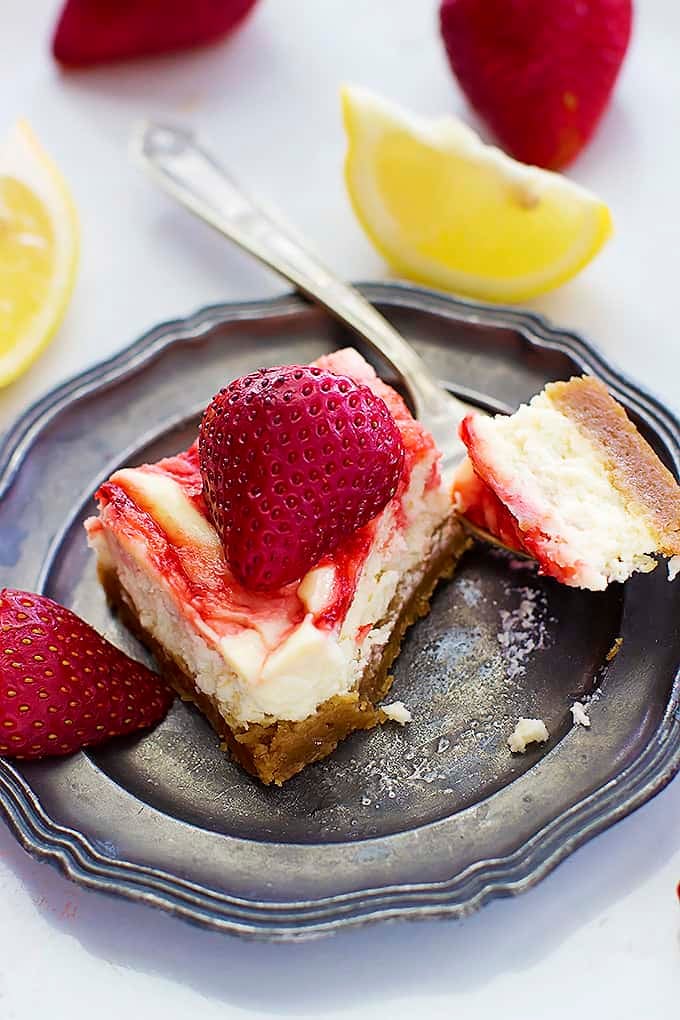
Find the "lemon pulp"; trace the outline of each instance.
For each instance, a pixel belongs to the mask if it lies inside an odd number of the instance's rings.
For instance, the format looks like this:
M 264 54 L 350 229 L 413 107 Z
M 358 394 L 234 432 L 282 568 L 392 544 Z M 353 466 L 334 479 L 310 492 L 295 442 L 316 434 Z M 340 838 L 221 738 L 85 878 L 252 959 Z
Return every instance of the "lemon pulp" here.
M 45 346 L 61 320 L 74 284 L 78 249 L 78 231 L 76 214 L 65 182 L 37 141 L 27 124 L 21 121 L 0 148 L 0 386 L 10 382 L 25 370 Z

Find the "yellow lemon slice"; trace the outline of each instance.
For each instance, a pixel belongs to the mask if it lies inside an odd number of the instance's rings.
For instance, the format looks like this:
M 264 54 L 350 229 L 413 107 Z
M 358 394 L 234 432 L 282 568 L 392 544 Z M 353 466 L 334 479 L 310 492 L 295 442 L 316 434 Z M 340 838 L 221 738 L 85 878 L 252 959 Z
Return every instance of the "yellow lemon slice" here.
M 612 232 L 611 215 L 605 203 L 561 175 L 517 162 L 494 147 L 485 145 L 469 127 L 453 117 L 430 120 L 414 116 L 362 89 L 347 88 L 341 93 L 348 144 L 345 169 L 348 191 L 357 216 L 371 241 L 399 274 L 430 285 L 494 301 L 519 301 L 548 290 L 572 277 L 595 256 Z
M 0 145 L 0 386 L 9 383 L 26 369 L 46 345 L 62 319 L 75 281 L 78 253 L 78 224 L 76 212 L 66 184 L 59 171 L 42 148 L 27 123 L 21 120 Z

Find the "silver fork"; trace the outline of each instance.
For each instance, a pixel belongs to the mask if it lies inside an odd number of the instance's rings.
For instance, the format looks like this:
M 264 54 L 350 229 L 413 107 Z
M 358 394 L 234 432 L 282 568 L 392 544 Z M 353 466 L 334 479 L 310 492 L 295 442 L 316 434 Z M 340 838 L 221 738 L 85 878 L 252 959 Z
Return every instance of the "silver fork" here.
M 466 451 L 458 436 L 458 425 L 469 412 L 477 409 L 460 401 L 439 385 L 418 353 L 356 289 L 336 277 L 268 214 L 245 194 L 222 166 L 196 141 L 192 132 L 175 126 L 148 122 L 141 125 L 133 139 L 133 152 L 164 190 L 204 221 L 292 283 L 296 288 L 352 329 L 390 364 L 403 381 L 410 395 L 416 417 L 431 431 L 442 454 L 443 471 L 452 472 L 464 459 Z M 466 520 L 466 525 L 475 536 L 493 545 L 505 548 L 495 537 Z

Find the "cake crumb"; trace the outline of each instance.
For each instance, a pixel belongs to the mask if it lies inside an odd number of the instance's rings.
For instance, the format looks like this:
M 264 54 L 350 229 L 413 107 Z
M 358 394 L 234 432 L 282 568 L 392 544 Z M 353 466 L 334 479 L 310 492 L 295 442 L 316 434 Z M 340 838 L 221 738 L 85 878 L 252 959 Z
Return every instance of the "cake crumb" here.
M 549 733 L 547 727 L 542 719 L 536 719 L 520 717 L 520 718 L 512 734 L 508 737 L 507 742 L 510 749 L 513 753 L 525 753 L 528 744 L 533 743 L 542 743 L 548 741 L 549 737 Z
M 668 562 L 668 580 L 673 581 L 680 572 L 680 555 L 673 555 Z
M 412 721 L 412 717 L 411 713 L 402 701 L 397 701 L 387 705 L 382 706 L 382 710 L 387 718 L 398 723 L 402 726 Z
M 574 725 L 579 725 L 589 729 L 591 721 L 587 713 L 586 708 L 580 701 L 575 701 L 571 707 L 570 712 L 571 710 Z
M 606 661 L 611 662 L 616 656 L 619 652 L 623 643 L 623 637 L 617 637 L 614 642 L 612 646 L 608 652 L 606 656 Z

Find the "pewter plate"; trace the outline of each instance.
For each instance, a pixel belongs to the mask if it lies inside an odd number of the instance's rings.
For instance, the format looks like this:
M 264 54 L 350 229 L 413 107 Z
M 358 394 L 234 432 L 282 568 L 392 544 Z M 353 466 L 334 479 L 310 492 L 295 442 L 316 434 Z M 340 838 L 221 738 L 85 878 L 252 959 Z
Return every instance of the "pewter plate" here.
M 354 735 L 335 754 L 278 789 L 264 789 L 219 752 L 214 734 L 194 708 L 179 702 L 155 731 L 60 760 L 18 765 L 0 762 L 0 801 L 10 827 L 28 851 L 55 864 L 81 884 L 141 901 L 217 930 L 270 940 L 311 938 L 345 927 L 388 918 L 461 917 L 493 897 L 517 893 L 537 882 L 570 852 L 653 796 L 672 778 L 680 762 L 680 631 L 680 584 L 668 585 L 663 568 L 599 594 L 571 591 L 537 575 L 529 565 L 480 548 L 467 555 L 454 579 L 438 588 L 430 615 L 411 630 L 396 665 L 393 693 L 413 711 L 413 724 Z M 200 410 L 221 383 L 261 365 L 306 361 L 353 340 L 322 312 L 292 296 L 270 301 L 206 308 L 188 319 L 160 325 L 119 355 L 55 390 L 19 419 L 0 449 L 0 574 L 3 584 L 42 591 L 73 608 L 136 657 L 146 654 L 107 611 L 83 537 L 82 521 L 93 509 L 92 492 L 113 468 L 169 454 L 191 442 Z M 615 371 L 581 338 L 522 311 L 479 306 L 399 284 L 361 288 L 414 344 L 449 388 L 489 408 L 512 409 L 550 381 L 588 370 L 606 382 L 671 469 L 680 471 L 680 427 L 669 411 Z M 516 759 L 504 743 L 519 716 L 542 716 L 551 731 L 551 742 Z M 569 708 L 575 699 L 590 699 L 591 730 L 572 727 Z M 624 646 L 610 663 L 606 654 L 619 635 Z

